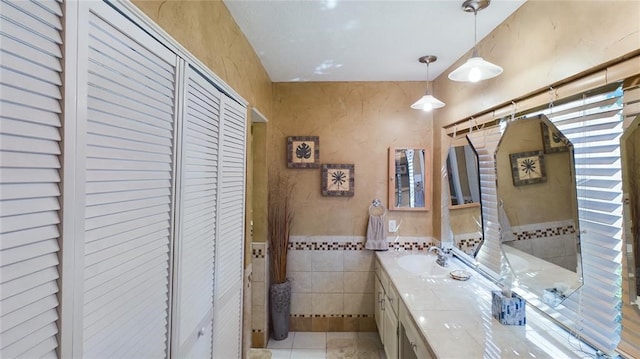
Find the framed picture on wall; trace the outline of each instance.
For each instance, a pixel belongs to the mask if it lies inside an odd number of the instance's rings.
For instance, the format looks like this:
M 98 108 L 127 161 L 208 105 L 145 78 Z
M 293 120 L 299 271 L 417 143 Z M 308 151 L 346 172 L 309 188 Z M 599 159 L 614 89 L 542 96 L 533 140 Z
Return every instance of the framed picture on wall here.
M 510 159 L 513 181 L 513 186 L 518 186 L 544 182 L 546 181 L 546 173 L 543 152 L 541 151 L 532 151 L 528 152 L 510 154 Z
M 320 168 L 319 157 L 319 136 L 292 136 L 287 138 L 287 168 Z
M 336 196 L 349 197 L 354 196 L 354 185 L 355 179 L 354 164 L 323 164 L 321 168 L 321 176 L 322 196 Z
M 541 130 L 544 149 L 545 154 L 560 152 L 568 151 L 569 147 L 568 144 L 569 142 L 567 138 L 563 136 L 560 132 L 554 129 L 550 129 L 544 122 L 540 122 Z

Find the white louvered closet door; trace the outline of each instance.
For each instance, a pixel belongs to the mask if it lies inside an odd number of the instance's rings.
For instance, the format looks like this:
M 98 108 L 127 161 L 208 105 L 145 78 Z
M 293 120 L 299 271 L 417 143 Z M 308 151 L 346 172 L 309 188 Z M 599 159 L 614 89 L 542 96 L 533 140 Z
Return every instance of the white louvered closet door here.
M 220 176 L 218 214 L 218 220 L 219 226 L 216 247 L 216 274 L 214 308 L 213 353 L 213 358 L 240 358 L 242 351 L 243 256 L 244 240 L 245 182 L 245 165 L 246 109 L 239 104 L 225 97 L 223 101 L 221 124 Z
M 174 107 L 176 56 L 150 36 L 104 2 L 81 2 L 80 21 L 87 21 L 88 44 L 79 43 L 79 52 L 88 54 L 87 85 L 87 119 L 78 128 L 86 127 L 86 133 L 79 132 L 78 137 L 85 136 L 84 161 L 86 168 L 84 254 L 84 281 L 82 285 L 82 329 L 82 356 L 86 358 L 157 358 L 166 356 L 169 302 L 170 252 L 172 212 Z
M 174 287 L 175 306 L 173 324 L 177 357 L 194 357 L 194 352 L 211 354 L 212 338 L 210 329 L 213 315 L 214 271 L 214 248 L 216 237 L 216 212 L 218 177 L 218 157 L 219 147 L 221 94 L 212 84 L 192 68 L 188 66 L 185 77 L 181 151 L 178 176 L 179 187 L 178 196 L 177 246 L 174 275 L 176 279 Z
M 58 344 L 58 292 L 60 235 L 58 225 L 61 221 L 60 212 L 61 97 L 61 43 L 61 5 L 56 1 L 29 2 L 25 1 L 2 1 L 0 16 L 0 258 L 0 358 L 12 358 L 55 357 Z

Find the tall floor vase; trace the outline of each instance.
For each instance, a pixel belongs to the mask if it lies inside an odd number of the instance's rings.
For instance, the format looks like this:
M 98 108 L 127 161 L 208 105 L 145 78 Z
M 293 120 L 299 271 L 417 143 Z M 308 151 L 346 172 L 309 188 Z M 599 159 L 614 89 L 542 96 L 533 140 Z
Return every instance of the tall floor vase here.
M 272 335 L 275 340 L 282 340 L 288 338 L 289 328 L 289 323 L 291 299 L 291 282 L 287 279 L 284 283 L 274 284 L 270 284 L 270 308 L 273 331 Z

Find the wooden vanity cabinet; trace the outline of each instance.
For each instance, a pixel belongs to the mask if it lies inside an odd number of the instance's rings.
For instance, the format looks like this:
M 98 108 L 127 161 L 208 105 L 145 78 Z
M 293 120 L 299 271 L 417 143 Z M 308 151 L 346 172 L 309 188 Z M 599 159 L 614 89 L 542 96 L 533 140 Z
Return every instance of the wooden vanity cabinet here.
M 423 339 L 409 312 L 403 304 L 400 305 L 399 322 L 399 359 L 431 359 L 436 358 L 432 354 L 428 345 Z
M 398 315 L 399 309 L 398 305 L 399 297 L 396 290 L 391 283 L 386 272 L 382 268 L 378 261 L 376 261 L 375 268 L 376 273 L 375 284 L 375 318 L 381 340 L 383 344 L 387 359 L 398 359 L 398 340 L 399 328 Z
M 408 310 L 402 301 L 398 292 L 392 283 L 388 275 L 384 270 L 379 262 L 376 259 L 375 268 L 376 276 L 374 285 L 375 289 L 375 318 L 381 340 L 382 341 L 387 359 L 429 359 L 434 358 L 428 346 L 423 339 Z
M 385 296 L 384 289 L 377 275 L 375 281 L 374 288 L 375 296 L 374 315 L 379 335 L 382 342 L 384 343 L 384 315 L 383 317 L 384 309 Z

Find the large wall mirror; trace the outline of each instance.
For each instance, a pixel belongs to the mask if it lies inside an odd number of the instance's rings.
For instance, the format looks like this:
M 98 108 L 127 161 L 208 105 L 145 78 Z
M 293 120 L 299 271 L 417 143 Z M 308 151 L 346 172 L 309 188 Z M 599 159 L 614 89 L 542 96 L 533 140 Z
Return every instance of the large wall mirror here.
M 389 152 L 389 210 L 416 211 L 424 211 L 429 209 L 430 201 L 428 195 L 430 192 L 430 179 L 428 173 L 430 166 L 430 159 L 428 151 L 424 148 L 412 147 L 390 147 Z
M 555 307 L 582 285 L 575 168 L 572 144 L 543 114 L 532 118 L 522 119 L 509 122 L 501 138 L 495 153 L 498 215 L 501 247 L 516 279 L 516 287 L 538 297 L 549 306 Z
M 636 310 L 640 304 L 640 217 L 640 116 L 637 116 L 626 130 L 621 138 L 621 146 L 624 204 L 624 229 L 626 245 L 625 249 L 627 262 L 629 303 L 636 306 Z
M 482 244 L 483 237 L 482 232 L 478 162 L 477 154 L 466 137 L 462 136 L 451 140 L 446 160 L 446 177 L 443 182 L 448 184 L 447 195 L 441 200 L 448 203 L 448 216 L 449 228 L 455 247 L 474 258 Z

